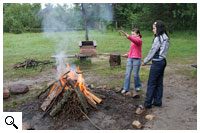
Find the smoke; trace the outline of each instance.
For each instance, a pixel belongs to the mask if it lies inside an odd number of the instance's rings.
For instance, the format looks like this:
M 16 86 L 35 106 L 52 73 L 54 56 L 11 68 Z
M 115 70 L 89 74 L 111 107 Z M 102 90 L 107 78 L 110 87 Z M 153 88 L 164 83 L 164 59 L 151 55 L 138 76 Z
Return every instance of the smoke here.
M 69 46 L 69 40 L 72 40 L 72 37 L 74 37 L 77 35 L 72 36 L 71 37 L 70 32 L 66 32 L 69 30 L 69 26 L 66 22 L 70 21 L 68 17 L 67 19 L 67 11 L 58 5 L 56 6 L 58 7 L 51 7 L 51 6 L 44 9 L 43 14 L 43 18 L 42 25 L 44 36 L 51 40 L 49 41 L 55 42 L 55 52 L 54 54 L 56 57 L 57 76 L 57 78 L 58 78 L 63 75 L 67 71 L 66 66 L 67 58 L 64 58 L 67 54 L 70 49 L 74 49 L 72 48 L 69 49 L 69 47 L 72 47 L 74 46 L 72 45 Z
M 77 33 L 73 31 L 73 36 L 71 29 L 80 29 L 84 30 L 84 23 L 82 15 L 80 3 L 79 5 L 78 3 L 76 8 L 72 7 L 70 8 L 66 6 L 68 5 L 62 6 L 61 7 L 58 3 L 57 6 L 53 6 L 49 3 L 46 8 L 43 9 L 42 14 L 43 18 L 42 25 L 44 36 L 48 38 L 50 41 L 55 42 L 55 51 L 54 55 L 57 57 L 56 59 L 57 73 L 58 71 L 57 78 L 58 78 L 66 72 L 66 64 L 64 63 L 68 62 L 67 58 L 63 58 L 68 54 L 69 50 L 71 50 L 76 47 L 78 47 L 78 41 L 77 41 L 77 45 L 73 45 L 69 44 L 71 40 L 79 40 L 78 39 Z M 87 27 L 98 28 L 100 27 L 103 28 L 102 22 L 104 22 L 103 24 L 105 24 L 113 20 L 113 17 L 112 4 L 90 4 L 92 3 L 85 4 L 84 2 L 84 6 L 86 11 L 86 15 L 88 23 Z M 100 22 L 100 26 L 96 26 L 96 25 L 99 21 Z M 76 9 L 79 8 L 78 10 Z
M 57 70 L 58 74 L 58 78 L 66 72 L 65 60 L 63 58 L 65 55 L 65 51 L 62 51 L 55 56 L 57 56 L 56 61 Z
M 86 11 L 86 15 L 88 26 L 90 29 L 99 28 L 97 29 L 101 30 L 106 28 L 106 24 L 109 22 L 113 21 L 113 11 L 112 4 L 108 3 L 100 3 L 102 4 L 96 3 L 95 4 L 89 3 L 84 3 L 83 5 Z

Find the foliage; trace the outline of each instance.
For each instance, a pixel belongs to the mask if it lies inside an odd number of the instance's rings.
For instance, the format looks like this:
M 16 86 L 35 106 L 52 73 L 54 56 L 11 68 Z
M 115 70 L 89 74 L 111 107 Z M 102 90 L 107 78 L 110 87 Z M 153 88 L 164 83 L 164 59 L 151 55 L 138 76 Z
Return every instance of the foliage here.
M 163 20 L 167 26 L 168 31 L 172 34 L 174 30 L 196 30 L 197 26 L 197 3 L 111 3 L 102 4 L 96 3 L 84 3 L 84 5 L 86 12 L 87 25 L 89 29 L 97 29 L 105 33 L 106 28 L 111 29 L 130 29 L 136 27 L 140 28 L 142 30 L 152 30 L 152 23 L 157 20 Z M 62 5 L 57 4 L 56 6 L 51 4 L 46 4 L 46 8 L 42 9 L 40 3 L 31 4 L 7 3 L 3 3 L 4 28 L 4 32 L 8 32 L 21 33 L 27 31 L 32 32 L 41 31 L 43 21 L 45 17 L 50 16 L 48 18 L 55 17 L 57 21 L 61 21 L 65 26 L 64 30 L 74 29 L 83 30 L 84 28 L 84 21 L 82 15 L 81 8 L 81 4 L 77 3 L 70 6 L 66 4 Z M 51 25 L 50 29 L 56 25 Z M 63 30 L 61 27 L 59 31 Z
M 187 29 L 196 30 L 197 26 L 197 4 L 193 3 L 148 3 L 126 4 L 119 4 L 115 3 L 117 4 L 113 4 L 114 8 L 114 20 L 118 22 L 118 27 L 130 28 L 137 27 L 144 30 L 144 29 L 149 30 L 153 27 L 151 27 L 153 23 L 153 22 L 157 20 L 161 20 L 165 22 L 170 33 L 171 33 L 175 30 L 185 30 Z
M 21 32 L 27 31 L 31 28 L 41 27 L 40 26 L 41 22 L 40 22 L 41 20 L 36 17 L 38 16 L 36 16 L 39 11 L 41 7 L 40 4 L 20 4 L 15 3 L 11 4 L 4 4 L 4 10 L 3 8 L 4 15 L 3 13 L 4 19 L 3 18 L 4 24 L 3 22 L 4 31 L 6 32 L 23 33 Z

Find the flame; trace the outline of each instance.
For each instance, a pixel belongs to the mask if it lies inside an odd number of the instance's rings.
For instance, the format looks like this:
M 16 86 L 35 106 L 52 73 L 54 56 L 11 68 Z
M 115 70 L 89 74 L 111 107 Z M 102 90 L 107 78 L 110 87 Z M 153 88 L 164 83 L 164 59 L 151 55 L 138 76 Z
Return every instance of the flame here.
M 70 68 L 69 63 L 66 63 L 67 69 L 67 71 L 70 71 L 68 75 L 70 77 L 68 78 L 75 79 L 76 79 L 75 73 L 76 72 L 71 69 Z
M 102 100 L 94 95 L 90 90 L 88 90 L 85 84 L 85 80 L 84 80 L 82 72 L 80 70 L 79 66 L 76 66 L 76 72 L 71 69 L 70 68 L 69 63 L 66 63 L 67 71 L 71 71 L 67 74 L 67 77 L 72 79 L 72 80 L 76 81 L 75 86 L 75 87 L 79 86 L 81 92 L 82 91 L 83 93 L 93 104 L 100 103 Z M 61 75 L 60 79 L 59 79 L 62 85 L 63 86 L 67 81 L 66 82 L 66 77 L 62 77 Z M 50 93 L 54 90 L 57 85 L 58 87 L 59 82 L 56 82 L 53 86 L 50 91 Z M 66 85 L 65 89 L 64 87 L 65 90 L 69 89 L 69 86 Z M 61 88 L 61 86 L 59 86 L 58 90 L 62 89 Z M 65 92 L 63 92 L 62 95 L 63 97 L 65 94 Z M 57 93 L 60 91 L 55 92 Z M 79 74 L 76 74 L 77 73 Z
M 78 78 L 77 82 L 81 91 L 86 95 L 87 95 L 87 89 L 84 83 L 85 79 L 84 81 L 83 74 L 78 74 Z M 77 68 L 77 72 L 80 72 L 79 66 L 75 67 Z
M 75 75 L 76 72 L 74 70 L 70 69 L 69 63 L 66 63 L 67 71 L 71 71 L 68 73 L 68 77 L 72 79 L 73 80 L 77 79 L 77 83 L 76 81 L 75 86 L 76 88 L 77 86 L 78 85 L 81 91 L 86 95 L 88 94 L 87 87 L 86 87 L 84 82 L 86 81 L 84 79 L 83 76 L 82 72 L 81 74 L 78 72 L 81 72 L 79 66 L 76 66 L 76 70 L 79 74 L 78 73 L 78 77 L 76 73 Z M 60 79 L 63 86 L 65 82 L 63 78 L 61 76 Z M 66 89 L 69 87 L 67 86 L 64 88 Z
M 65 82 L 63 78 L 61 76 L 60 79 L 62 86 L 64 86 Z M 64 89 L 67 90 L 68 88 L 67 84 Z
M 83 89 L 82 85 L 83 87 L 84 85 L 84 79 L 82 74 L 78 74 L 78 78 L 77 82 L 79 85 L 81 92 Z M 77 72 L 80 72 L 79 66 L 76 66 L 77 70 Z

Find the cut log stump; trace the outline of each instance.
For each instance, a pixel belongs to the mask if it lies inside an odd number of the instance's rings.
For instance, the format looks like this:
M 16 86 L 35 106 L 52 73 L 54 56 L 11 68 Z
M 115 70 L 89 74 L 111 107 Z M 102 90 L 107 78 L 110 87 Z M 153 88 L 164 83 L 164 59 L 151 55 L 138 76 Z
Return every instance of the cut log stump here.
M 119 53 L 111 53 L 110 55 L 110 59 L 109 60 L 110 66 L 114 67 L 117 66 L 121 66 L 121 57 Z

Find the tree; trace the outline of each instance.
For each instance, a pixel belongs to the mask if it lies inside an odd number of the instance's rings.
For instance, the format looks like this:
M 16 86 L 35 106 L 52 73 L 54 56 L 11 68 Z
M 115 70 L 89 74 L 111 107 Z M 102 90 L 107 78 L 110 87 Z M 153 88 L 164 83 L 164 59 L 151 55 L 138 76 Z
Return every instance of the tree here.
M 39 27 L 40 23 L 38 19 L 36 17 L 37 12 L 39 11 L 41 7 L 40 4 L 32 4 L 34 5 L 28 4 L 19 4 L 15 3 L 17 4 L 4 4 L 4 15 L 3 13 L 4 20 L 3 18 L 4 24 L 4 31 L 7 32 L 11 32 L 20 33 L 24 31 L 28 30 L 37 26 Z
M 122 3 L 124 4 L 115 3 L 114 5 L 113 3 L 114 9 L 114 20 L 118 22 L 118 26 L 121 27 L 126 28 L 137 27 L 143 30 L 150 30 L 152 27 L 153 22 L 157 21 L 155 20 L 160 20 L 164 21 L 167 27 L 172 34 L 173 30 L 177 30 L 196 29 L 197 25 L 197 4 L 195 3 L 134 3 L 130 4 Z
M 85 9 L 83 2 L 82 5 L 81 3 L 83 17 L 85 26 L 85 32 L 86 32 L 85 36 L 86 40 L 89 40 L 88 35 L 87 21 Z

